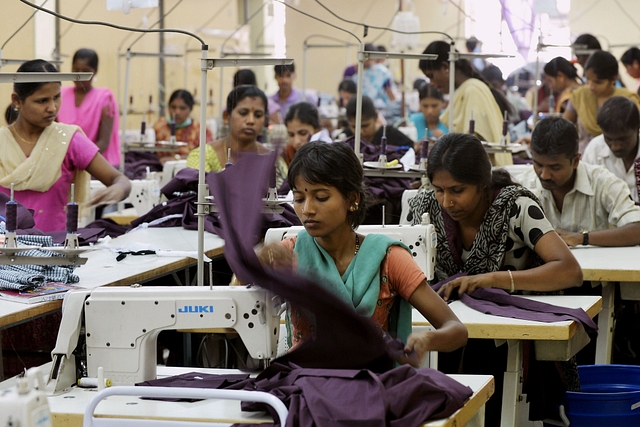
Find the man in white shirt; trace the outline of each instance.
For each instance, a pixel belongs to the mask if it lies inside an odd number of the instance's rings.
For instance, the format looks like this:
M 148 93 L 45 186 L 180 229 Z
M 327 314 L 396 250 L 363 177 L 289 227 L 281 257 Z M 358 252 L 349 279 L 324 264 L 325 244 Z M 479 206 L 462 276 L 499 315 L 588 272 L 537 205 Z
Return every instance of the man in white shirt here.
M 602 106 L 597 115 L 597 121 L 603 133 L 590 141 L 583 154 L 581 160 L 586 163 L 599 165 L 603 166 L 619 178 L 626 182 L 629 187 L 631 196 L 637 205 L 640 201 L 634 168 L 634 160 L 640 156 L 640 114 L 638 108 L 634 102 L 625 97 L 616 96 L 608 99 Z
M 532 134 L 531 147 L 534 169 L 520 176 L 522 184 L 532 190 L 539 198 L 545 214 L 560 236 L 570 246 L 586 245 L 607 246 L 630 246 L 640 244 L 640 208 L 631 200 L 628 186 L 621 180 L 603 167 L 580 162 L 580 155 L 578 151 L 578 134 L 574 125 L 564 118 L 551 117 L 539 121 Z

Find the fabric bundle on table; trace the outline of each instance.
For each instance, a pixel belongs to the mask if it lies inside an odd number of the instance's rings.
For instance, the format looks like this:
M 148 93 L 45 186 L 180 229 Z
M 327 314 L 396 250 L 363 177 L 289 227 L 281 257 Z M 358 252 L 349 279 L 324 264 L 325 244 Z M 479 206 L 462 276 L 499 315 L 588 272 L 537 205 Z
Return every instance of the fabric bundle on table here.
M 19 265 L 10 264 L 6 265 L 0 265 L 0 288 L 22 291 L 38 287 L 47 283 L 56 282 L 68 284 L 79 283 L 79 277 L 73 272 L 77 266 L 47 265 Z M 52 237 L 39 235 L 18 235 L 16 238 L 18 245 L 50 247 L 54 244 Z M 36 248 L 28 248 L 30 249 L 17 253 L 21 256 L 42 257 L 59 257 L 64 255 L 48 250 Z M 3 232 L 4 222 L 0 226 L 0 232 Z

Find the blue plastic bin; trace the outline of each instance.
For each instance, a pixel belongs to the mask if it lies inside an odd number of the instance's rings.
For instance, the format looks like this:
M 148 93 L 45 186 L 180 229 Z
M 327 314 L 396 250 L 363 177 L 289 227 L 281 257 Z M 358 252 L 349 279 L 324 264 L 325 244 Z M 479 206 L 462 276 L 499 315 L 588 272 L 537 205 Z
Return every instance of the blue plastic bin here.
M 604 426 L 619 427 L 640 427 L 640 366 L 622 365 L 591 365 L 578 367 L 581 385 L 581 392 L 566 392 L 566 398 L 565 411 L 571 427 L 600 427 Z

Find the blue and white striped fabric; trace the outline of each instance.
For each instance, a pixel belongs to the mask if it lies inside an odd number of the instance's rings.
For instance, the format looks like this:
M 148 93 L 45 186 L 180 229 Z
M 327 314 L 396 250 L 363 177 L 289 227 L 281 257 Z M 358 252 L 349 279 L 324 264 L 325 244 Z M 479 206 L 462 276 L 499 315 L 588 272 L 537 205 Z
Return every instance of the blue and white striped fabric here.
M 19 290 L 21 291 L 43 285 L 47 283 L 56 282 L 68 284 L 79 283 L 79 277 L 72 273 L 77 266 L 43 265 L 0 265 L 0 288 L 5 289 Z M 53 240 L 51 236 L 32 235 L 18 235 L 17 240 L 18 246 L 22 245 L 48 247 L 54 246 Z M 32 248 L 18 253 L 19 256 L 43 257 L 58 257 L 64 255 L 47 250 L 37 249 Z M 0 221 L 0 233 L 4 232 L 5 223 Z

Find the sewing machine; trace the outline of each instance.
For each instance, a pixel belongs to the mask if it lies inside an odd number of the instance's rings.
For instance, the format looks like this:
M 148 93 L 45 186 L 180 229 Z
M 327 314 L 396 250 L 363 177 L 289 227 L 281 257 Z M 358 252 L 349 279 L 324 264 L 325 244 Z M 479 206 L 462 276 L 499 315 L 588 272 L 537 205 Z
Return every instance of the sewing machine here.
M 400 241 L 409 247 L 416 262 L 425 274 L 428 280 L 432 280 L 434 276 L 436 254 L 437 240 L 435 228 L 430 222 L 428 214 L 423 214 L 421 225 L 363 225 L 358 228 L 357 232 L 364 235 L 371 234 L 383 234 Z M 284 228 L 275 228 L 267 230 L 265 237 L 265 244 L 276 243 L 284 239 L 296 236 L 305 227 L 299 226 Z
M 55 348 L 52 352 L 53 362 L 47 385 L 48 394 L 56 394 L 76 383 L 79 377 L 96 377 L 99 366 L 104 369 L 104 379 L 110 379 L 113 385 L 129 385 L 156 378 L 156 339 L 161 330 L 189 329 L 218 329 L 222 332 L 233 330 L 238 333 L 252 358 L 268 361 L 276 355 L 279 334 L 281 299 L 258 287 L 138 287 L 101 287 L 94 290 L 82 290 L 70 292 L 64 300 L 62 321 Z

